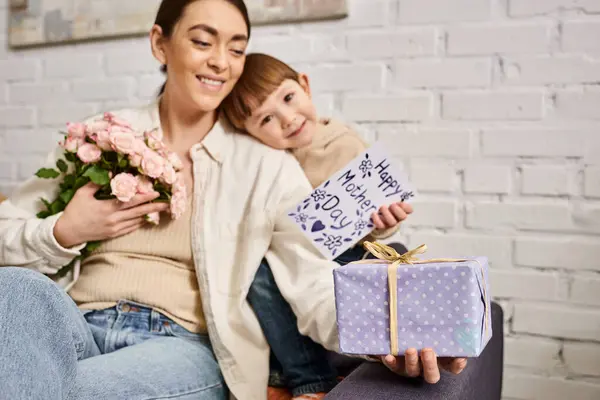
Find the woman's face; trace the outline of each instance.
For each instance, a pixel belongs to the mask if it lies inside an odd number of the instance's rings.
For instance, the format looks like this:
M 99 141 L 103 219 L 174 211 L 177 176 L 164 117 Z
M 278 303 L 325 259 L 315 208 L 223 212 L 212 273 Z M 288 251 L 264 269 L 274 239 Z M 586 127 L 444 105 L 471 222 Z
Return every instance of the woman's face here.
M 165 38 L 160 27 L 154 26 L 151 33 L 153 52 L 156 58 L 167 67 L 168 80 L 165 90 L 200 111 L 207 112 L 214 111 L 233 88 L 243 70 L 245 59 L 245 52 L 248 42 L 248 28 L 240 11 L 234 5 L 222 0 L 199 0 L 188 5 L 182 17 L 176 25 L 170 38 Z

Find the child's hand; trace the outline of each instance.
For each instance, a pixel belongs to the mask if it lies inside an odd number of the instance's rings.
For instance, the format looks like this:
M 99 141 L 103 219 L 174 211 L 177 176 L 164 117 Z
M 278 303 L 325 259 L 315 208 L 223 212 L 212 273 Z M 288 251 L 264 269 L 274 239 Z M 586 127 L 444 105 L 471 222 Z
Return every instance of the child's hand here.
M 373 213 L 372 220 L 376 228 L 380 230 L 388 229 L 394 227 L 398 224 L 406 219 L 413 211 L 413 209 L 411 205 L 405 202 L 400 202 L 387 206 L 382 206 L 379 210 L 379 212 Z

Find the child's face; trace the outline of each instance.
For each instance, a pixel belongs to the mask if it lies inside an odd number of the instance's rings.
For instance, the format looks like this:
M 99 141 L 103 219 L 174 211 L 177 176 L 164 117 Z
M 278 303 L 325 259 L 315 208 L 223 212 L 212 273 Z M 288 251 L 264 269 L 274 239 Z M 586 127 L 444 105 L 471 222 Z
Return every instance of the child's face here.
M 271 147 L 279 149 L 292 149 L 306 146 L 311 143 L 317 124 L 316 110 L 311 99 L 309 85 L 306 75 L 299 75 L 300 83 L 290 80 L 284 81 L 259 107 L 252 111 L 252 116 L 245 121 L 245 129 L 254 137 Z

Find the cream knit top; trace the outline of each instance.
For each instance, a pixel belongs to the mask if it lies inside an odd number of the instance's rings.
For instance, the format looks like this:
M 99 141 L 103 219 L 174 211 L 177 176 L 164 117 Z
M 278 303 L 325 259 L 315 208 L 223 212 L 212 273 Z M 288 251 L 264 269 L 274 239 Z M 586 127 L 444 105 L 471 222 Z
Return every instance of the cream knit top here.
M 83 261 L 79 279 L 69 293 L 81 309 L 102 309 L 112 307 L 121 299 L 137 302 L 152 307 L 192 332 L 206 332 L 206 325 L 202 309 L 201 301 L 192 252 L 191 227 L 192 203 L 190 200 L 186 211 L 178 220 L 172 220 L 168 214 L 163 213 L 158 227 L 148 224 L 130 234 L 102 242 L 101 246 Z

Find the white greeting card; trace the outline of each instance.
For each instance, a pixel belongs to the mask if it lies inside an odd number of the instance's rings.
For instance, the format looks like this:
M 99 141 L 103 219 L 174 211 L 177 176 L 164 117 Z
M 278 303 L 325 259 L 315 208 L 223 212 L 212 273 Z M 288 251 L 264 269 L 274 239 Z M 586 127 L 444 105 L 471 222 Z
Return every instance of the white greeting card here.
M 388 156 L 382 143 L 377 142 L 318 187 L 305 199 L 293 209 L 288 212 L 289 216 L 327 259 L 332 260 L 354 245 L 374 229 L 370 216 L 382 206 L 414 198 L 416 193 L 402 167 L 396 163 Z

